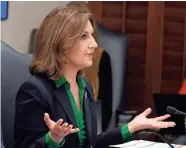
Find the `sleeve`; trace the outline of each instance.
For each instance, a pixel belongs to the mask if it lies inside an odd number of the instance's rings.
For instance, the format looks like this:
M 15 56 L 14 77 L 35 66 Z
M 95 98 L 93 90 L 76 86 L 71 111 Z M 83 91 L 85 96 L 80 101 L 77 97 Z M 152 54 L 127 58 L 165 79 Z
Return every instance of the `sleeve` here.
M 131 134 L 128 129 L 128 125 L 123 125 L 125 126 L 115 128 L 113 129 L 107 130 L 107 131 L 102 133 L 97 136 L 95 146 L 97 148 L 105 147 L 109 147 L 109 145 L 112 145 L 124 143 L 129 141 L 133 139 L 134 137 L 135 136 Z
M 128 124 L 124 124 L 126 125 L 123 125 L 121 129 L 121 133 L 123 138 L 123 142 L 129 141 L 134 135 L 130 133 L 129 129 L 128 128 Z
M 20 88 L 17 94 L 16 99 L 16 108 L 15 117 L 14 130 L 15 144 L 15 148 L 22 148 L 20 147 L 29 148 L 46 148 L 47 146 L 45 142 L 45 136 L 48 132 L 48 129 L 45 123 L 44 118 L 44 112 L 48 112 L 47 107 L 47 103 L 44 99 L 43 93 L 38 89 L 38 87 L 30 82 L 25 82 Z
M 92 139 L 92 143 L 93 147 L 98 148 L 110 147 L 109 146 L 109 145 L 113 145 L 123 143 L 123 140 L 125 143 L 125 140 L 130 140 L 134 137 L 130 138 L 130 134 L 128 132 L 127 134 L 128 125 L 127 127 L 123 126 L 124 127 L 119 127 L 112 129 L 110 129 L 98 135 L 94 138 Z M 96 109 L 96 105 L 95 100 L 93 104 L 92 102 L 92 119 L 94 119 L 94 124 L 92 128 L 95 130 L 92 130 L 96 133 L 94 133 L 96 136 L 97 132 L 97 126 Z M 85 79 L 84 79 L 88 87 L 88 88 L 92 94 L 93 97 L 93 89 L 91 84 Z
M 55 144 L 57 143 L 53 142 L 49 135 L 49 132 L 48 132 L 45 137 L 45 142 L 47 146 L 47 148 L 62 148 L 65 142 L 65 137 L 60 144 Z

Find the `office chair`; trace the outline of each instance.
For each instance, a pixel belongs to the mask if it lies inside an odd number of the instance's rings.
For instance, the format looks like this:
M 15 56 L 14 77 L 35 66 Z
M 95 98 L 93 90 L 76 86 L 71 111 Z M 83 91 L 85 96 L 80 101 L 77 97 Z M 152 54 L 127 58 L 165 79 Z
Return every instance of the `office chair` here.
M 5 148 L 13 148 L 14 146 L 13 126 L 14 126 L 15 106 L 15 100 L 17 92 L 22 83 L 28 78 L 30 74 L 29 75 L 28 67 L 31 62 L 31 55 L 27 54 L 21 54 L 5 43 L 1 41 L 1 114 L 2 132 L 4 144 Z

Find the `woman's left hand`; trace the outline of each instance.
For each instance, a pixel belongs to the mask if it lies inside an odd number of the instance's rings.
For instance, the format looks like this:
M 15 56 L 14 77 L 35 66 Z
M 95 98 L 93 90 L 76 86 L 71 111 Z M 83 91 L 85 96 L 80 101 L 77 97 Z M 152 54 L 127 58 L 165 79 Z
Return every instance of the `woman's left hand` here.
M 163 128 L 174 127 L 176 124 L 174 122 L 162 121 L 170 117 L 170 115 L 169 114 L 162 116 L 154 118 L 147 118 L 147 117 L 151 112 L 152 111 L 151 108 L 149 108 L 147 109 L 142 113 L 134 118 L 128 125 L 129 130 L 131 133 L 135 133 L 134 132 L 146 129 L 159 129 Z

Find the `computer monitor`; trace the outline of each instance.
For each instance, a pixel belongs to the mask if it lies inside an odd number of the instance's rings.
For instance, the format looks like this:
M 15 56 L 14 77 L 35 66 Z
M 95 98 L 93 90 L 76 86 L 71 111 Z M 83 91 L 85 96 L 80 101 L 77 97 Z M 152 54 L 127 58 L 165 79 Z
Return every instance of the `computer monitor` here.
M 186 95 L 170 94 L 153 94 L 153 98 L 154 98 L 156 112 L 158 116 L 160 116 L 168 113 L 166 111 L 167 106 L 172 106 L 176 108 L 181 111 L 186 112 Z M 181 115 L 170 115 L 172 116 L 168 119 L 166 120 L 170 121 L 174 121 L 176 124 L 176 126 L 172 128 L 162 129 L 162 134 L 180 135 L 185 134 L 185 117 Z

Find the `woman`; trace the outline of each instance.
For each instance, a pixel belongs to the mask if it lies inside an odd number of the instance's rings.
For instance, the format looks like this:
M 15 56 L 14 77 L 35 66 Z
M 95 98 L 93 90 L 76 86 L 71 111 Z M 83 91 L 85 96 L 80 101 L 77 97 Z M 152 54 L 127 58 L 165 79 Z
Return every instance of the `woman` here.
M 173 122 L 164 122 L 162 121 L 170 116 L 168 115 L 150 119 L 145 117 L 151 112 L 151 108 L 146 110 L 127 125 L 115 129 L 101 134 L 97 136 L 97 131 L 94 99 L 91 85 L 81 76 L 83 69 L 91 66 L 94 51 L 97 47 L 94 37 L 94 33 L 95 23 L 90 13 L 86 12 L 82 12 L 65 7 L 57 7 L 47 15 L 37 32 L 35 50 L 32 63 L 30 67 L 30 71 L 32 75 L 29 80 L 23 83 L 18 92 L 16 99 L 15 135 L 16 148 L 25 148 L 29 147 L 34 148 L 57 148 L 61 147 L 66 148 L 75 148 L 79 147 L 83 148 L 90 147 L 102 148 L 107 147 L 112 144 L 117 144 L 122 143 L 128 140 L 132 137 L 134 132 L 144 129 L 148 129 L 172 127 L 176 124 Z

